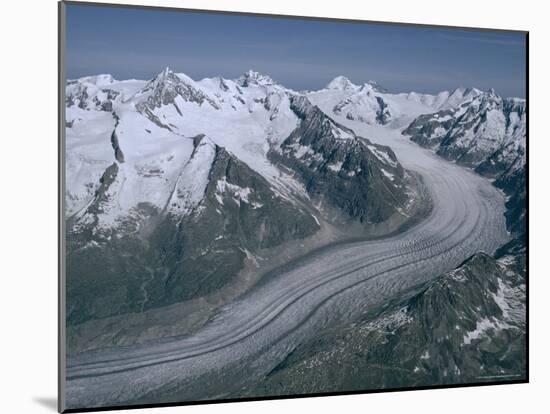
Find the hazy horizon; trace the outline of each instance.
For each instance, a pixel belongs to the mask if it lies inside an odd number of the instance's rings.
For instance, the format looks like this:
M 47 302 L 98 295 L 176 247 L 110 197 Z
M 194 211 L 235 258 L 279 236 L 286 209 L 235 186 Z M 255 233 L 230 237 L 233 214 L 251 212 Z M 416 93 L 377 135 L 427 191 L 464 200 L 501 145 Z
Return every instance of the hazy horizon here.
M 501 95 L 525 98 L 525 65 L 526 55 L 525 34 L 515 32 L 497 32 L 383 24 L 291 19 L 274 17 L 234 15 L 181 11 L 98 6 L 69 4 L 67 8 L 67 35 L 66 70 L 68 79 L 104 73 L 110 74 L 117 79 L 150 79 L 167 66 L 176 72 L 186 74 L 196 80 L 217 76 L 233 79 L 250 69 L 269 75 L 276 81 L 295 90 L 316 90 L 323 87 L 336 76 L 344 75 L 357 85 L 373 80 L 391 92 L 408 92 L 435 93 L 460 87 L 475 87 L 482 90 L 493 88 Z

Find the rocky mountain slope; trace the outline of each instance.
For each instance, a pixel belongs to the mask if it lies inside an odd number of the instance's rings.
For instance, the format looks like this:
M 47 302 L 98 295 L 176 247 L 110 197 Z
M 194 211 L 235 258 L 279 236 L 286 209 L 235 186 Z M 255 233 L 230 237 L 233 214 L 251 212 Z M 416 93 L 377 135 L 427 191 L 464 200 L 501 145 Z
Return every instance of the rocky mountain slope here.
M 276 194 L 266 180 L 228 152 L 205 137 L 195 137 L 195 147 L 190 159 L 183 167 L 164 209 L 160 210 L 145 202 L 138 203 L 115 227 L 100 226 L 103 213 L 108 212 L 118 200 L 117 188 L 123 183 L 118 163 L 114 163 L 106 170 L 93 200 L 80 215 L 69 220 L 68 255 L 68 302 L 74 305 L 68 311 L 69 322 L 75 323 L 127 312 L 137 312 L 186 300 L 207 294 L 223 286 L 239 272 L 245 260 L 260 250 L 297 238 L 303 238 L 314 233 L 319 227 L 313 216 Z
M 509 256 L 496 260 L 482 252 L 473 256 L 456 269 L 441 276 L 432 282 L 383 308 L 370 312 L 351 326 L 334 328 L 321 333 L 314 341 L 299 346 L 257 386 L 245 391 L 251 395 L 277 395 L 391 388 L 525 379 L 526 348 L 525 303 L 525 259 Z
M 476 168 L 478 172 L 491 177 L 498 177 L 505 171 L 512 169 L 525 162 L 526 133 L 525 128 L 525 101 L 517 99 L 506 99 L 497 95 L 492 89 L 479 95 L 474 99 L 454 108 L 442 110 L 432 114 L 423 115 L 414 120 L 411 124 L 403 133 L 411 136 L 411 140 L 425 147 L 435 149 L 438 155 L 466 166 Z
M 433 149 L 437 154 L 449 160 L 474 169 L 478 173 L 494 180 L 494 184 L 508 195 L 507 208 L 508 229 L 517 237 L 509 247 L 517 251 L 521 250 L 525 247 L 526 211 L 526 101 L 515 98 L 503 98 L 497 95 L 493 89 L 478 95 L 473 99 L 457 106 L 429 114 L 419 116 L 402 132 L 413 141 L 424 147 Z
M 475 88 L 458 88 L 433 95 L 413 92 L 392 94 L 372 81 L 362 85 L 356 85 L 344 77 L 337 77 L 322 90 L 307 92 L 308 99 L 321 110 L 349 128 L 364 135 L 372 133 L 382 135 L 387 131 L 400 131 L 414 142 L 433 151 L 448 160 L 473 169 L 478 173 L 492 180 L 508 197 L 506 214 L 508 228 L 514 239 L 500 250 L 499 254 L 525 252 L 526 239 L 526 103 L 524 99 L 499 97 L 494 90 L 482 91 Z M 381 106 L 384 110 L 383 120 L 379 115 Z
M 272 159 L 295 171 L 305 184 L 307 193 L 319 203 L 335 207 L 351 218 L 357 218 L 361 222 L 373 223 L 381 222 L 402 211 L 407 201 L 407 182 L 404 170 L 390 148 L 374 144 L 364 138 L 356 136 L 354 132 L 332 120 L 303 96 L 292 96 L 291 101 L 291 108 L 301 120 L 299 125 L 279 147 L 275 147 L 270 153 Z
M 450 108 L 454 108 L 463 103 L 469 102 L 482 92 L 474 88 L 458 88 L 452 91 L 443 91 L 435 95 L 412 92 L 408 93 L 389 93 L 385 88 L 372 81 L 359 85 L 354 84 L 348 79 L 340 75 L 334 79 L 323 89 L 306 93 L 311 102 L 320 107 L 327 115 L 341 117 L 349 120 L 362 122 L 369 125 L 386 125 L 394 127 L 398 127 L 413 118 L 422 114 L 427 114 Z

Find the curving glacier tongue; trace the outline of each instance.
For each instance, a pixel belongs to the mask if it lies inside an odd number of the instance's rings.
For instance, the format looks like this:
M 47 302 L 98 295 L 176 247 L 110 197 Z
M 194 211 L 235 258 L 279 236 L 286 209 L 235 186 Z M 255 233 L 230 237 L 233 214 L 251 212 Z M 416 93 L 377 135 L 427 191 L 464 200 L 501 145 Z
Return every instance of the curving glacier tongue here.
M 505 209 L 509 223 L 524 216 L 525 184 L 524 164 L 525 106 L 520 100 L 499 98 L 495 92 L 461 88 L 436 94 L 391 93 L 371 81 L 359 86 L 340 76 L 320 91 L 296 92 L 252 70 L 233 80 L 220 77 L 195 80 L 167 68 L 149 81 L 117 81 L 105 75 L 70 81 L 67 86 L 67 244 L 69 357 L 67 374 L 69 407 L 126 404 L 146 399 L 193 400 L 240 392 L 268 376 L 300 345 L 319 338 L 319 332 L 354 320 L 363 312 L 383 305 L 450 270 L 475 253 L 490 267 L 501 266 L 478 251 L 491 254 L 512 237 L 506 232 Z M 446 156 L 453 164 L 406 138 L 402 130 Z M 486 327 L 468 323 L 467 339 L 474 342 Z M 504 195 L 480 173 L 489 177 L 510 196 L 505 206 Z M 477 168 L 471 172 L 459 164 Z

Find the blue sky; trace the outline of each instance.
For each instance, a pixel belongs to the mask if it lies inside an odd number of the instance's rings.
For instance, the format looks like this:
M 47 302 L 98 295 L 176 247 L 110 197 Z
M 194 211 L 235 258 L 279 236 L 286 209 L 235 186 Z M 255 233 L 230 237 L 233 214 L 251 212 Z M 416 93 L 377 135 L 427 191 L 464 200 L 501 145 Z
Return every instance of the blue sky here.
M 149 79 L 167 66 L 197 79 L 220 75 L 233 79 L 250 68 L 265 73 L 286 86 L 296 89 L 319 89 L 337 75 L 345 75 L 355 83 L 374 80 L 391 91 L 414 91 L 431 93 L 460 86 L 473 86 L 484 90 L 493 87 L 500 95 L 525 97 L 525 37 L 522 33 L 472 31 L 383 24 L 334 22 L 264 17 L 121 8 L 68 4 L 67 9 L 67 37 L 66 70 L 69 78 L 108 72 L 118 79 Z

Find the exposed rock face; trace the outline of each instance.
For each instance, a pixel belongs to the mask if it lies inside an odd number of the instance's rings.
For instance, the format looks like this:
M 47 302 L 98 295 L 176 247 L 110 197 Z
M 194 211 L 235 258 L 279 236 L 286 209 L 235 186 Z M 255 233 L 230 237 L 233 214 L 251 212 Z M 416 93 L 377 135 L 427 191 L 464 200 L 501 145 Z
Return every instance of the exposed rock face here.
M 88 110 L 93 109 L 109 112 L 113 110 L 113 102 L 119 98 L 120 93 L 112 89 L 96 87 L 96 85 L 83 83 L 76 83 L 78 84 L 73 84 L 66 96 L 66 104 L 68 108 L 75 105 L 82 109 Z
M 411 135 L 411 140 L 424 147 L 434 149 L 438 155 L 455 162 L 475 169 L 477 173 L 495 180 L 494 184 L 508 195 L 507 208 L 507 217 L 508 227 L 517 239 L 508 247 L 515 246 L 514 251 L 522 250 L 525 245 L 526 209 L 526 104 L 524 100 L 499 97 L 492 89 L 455 108 L 448 109 L 416 118 L 402 134 Z
M 347 77 L 343 76 L 337 76 L 332 80 L 328 83 L 325 89 L 329 89 L 343 91 L 354 91 L 358 89 L 358 86 L 352 83 Z
M 105 212 L 108 207 L 108 204 L 113 202 L 112 192 L 111 194 L 109 190 L 110 190 L 117 177 L 119 169 L 117 163 L 114 163 L 108 167 L 100 179 L 100 185 L 93 200 L 89 205 L 85 211 L 90 215 L 85 219 L 91 218 L 93 223 L 90 227 L 97 225 L 97 216 Z
M 358 90 L 335 105 L 332 112 L 337 115 L 342 115 L 351 120 L 357 120 L 369 124 L 377 124 L 386 125 L 391 119 L 391 114 L 387 104 L 381 96 L 375 95 L 375 90 L 370 85 L 366 84 L 356 89 Z
M 376 99 L 379 106 L 379 108 L 376 112 L 376 121 L 382 125 L 388 124 L 391 118 L 391 115 L 389 111 L 388 106 L 384 101 L 383 98 L 378 96 Z
M 109 167 L 101 179 L 101 185 L 94 200 L 81 216 L 72 220 L 68 235 L 68 272 L 71 276 L 68 285 L 69 302 L 72 306 L 68 313 L 69 323 L 76 323 L 126 312 L 137 312 L 201 296 L 221 288 L 239 272 L 246 257 L 254 260 L 254 254 L 287 241 L 306 237 L 318 230 L 319 226 L 312 215 L 276 194 L 266 180 L 232 155 L 205 137 L 196 137 L 194 154 L 182 170 L 182 183 L 178 183 L 164 213 L 147 204 L 137 206 L 127 218 L 108 231 L 97 232 L 98 216 L 109 210 L 111 204 L 116 202 L 117 162 Z M 205 174 L 207 181 L 201 189 L 192 185 L 201 181 L 201 169 Z M 190 198 L 194 191 L 198 192 L 196 199 Z M 93 284 L 93 295 L 89 290 Z
M 176 98 L 180 97 L 183 102 L 193 102 L 199 105 L 208 104 L 214 108 L 219 110 L 219 107 L 215 100 L 209 96 L 203 91 L 189 78 L 186 79 L 181 75 L 176 74 L 168 68 L 167 68 L 152 80 L 141 90 L 136 93 L 133 98 L 138 101 L 136 105 L 136 109 L 145 114 L 150 112 L 165 105 L 173 105 L 181 116 L 181 111 L 176 102 Z
M 455 121 L 452 116 L 454 112 L 453 110 L 445 110 L 432 114 L 422 115 L 415 119 L 402 134 L 411 135 L 411 140 L 426 148 L 434 149 L 438 147 L 438 146 L 444 138 L 448 130 L 450 130 Z
M 367 223 L 380 222 L 387 219 L 401 209 L 407 201 L 405 172 L 390 148 L 373 144 L 366 139 L 357 136 L 349 129 L 337 123 L 324 114 L 320 109 L 312 105 L 306 97 L 299 96 L 291 98 L 291 108 L 301 120 L 300 124 L 281 145 L 279 149 L 270 152 L 271 158 L 296 172 L 304 183 L 309 194 L 312 198 L 326 203 L 343 211 L 352 218 Z
M 494 184 L 505 192 L 508 196 L 506 204 L 507 209 L 506 213 L 507 227 L 514 237 L 512 240 L 497 251 L 497 257 L 507 254 L 525 254 L 527 245 L 527 192 L 526 165 L 522 165 L 521 169 L 504 174 L 496 180 Z
M 116 131 L 119 121 L 119 119 L 115 112 L 113 112 L 113 117 L 115 121 L 115 125 L 113 130 L 111 134 L 111 144 L 113 148 L 116 161 L 120 163 L 124 163 L 124 155 L 120 146 L 118 138 Z
M 330 116 L 335 116 L 340 119 L 344 118 L 351 121 L 358 121 L 370 125 L 388 125 L 401 128 L 406 126 L 414 119 L 423 114 L 432 114 L 436 112 L 454 109 L 465 103 L 470 102 L 483 93 L 475 88 L 457 88 L 452 91 L 443 91 L 435 95 L 412 92 L 408 93 L 391 93 L 375 82 L 369 81 L 360 85 L 355 85 L 347 78 L 339 76 L 329 83 L 326 88 L 318 91 L 312 91 L 307 93 L 308 98 Z
M 525 326 L 525 259 L 507 256 L 498 261 L 482 252 L 473 256 L 455 270 L 443 275 L 408 298 L 398 301 L 344 329 L 337 328 L 321 333 L 315 341 L 298 347 L 255 388 L 248 390 L 251 395 L 282 395 L 290 393 L 313 393 L 343 390 L 360 390 L 462 383 L 478 383 L 502 380 L 525 380 L 526 345 Z
M 251 85 L 264 86 L 269 86 L 276 85 L 276 82 L 270 77 L 264 74 L 261 74 L 253 70 L 249 70 L 239 77 L 236 82 L 239 86 L 243 87 L 247 87 Z
M 516 162 L 518 157 L 524 157 L 525 149 L 525 101 L 513 99 L 503 99 L 490 90 L 456 108 L 448 109 L 431 114 L 421 116 L 414 120 L 408 128 L 404 130 L 403 134 L 411 136 L 411 140 L 425 147 L 435 149 L 437 154 L 445 158 L 470 167 L 477 168 L 479 172 L 487 176 L 496 177 L 509 168 Z

